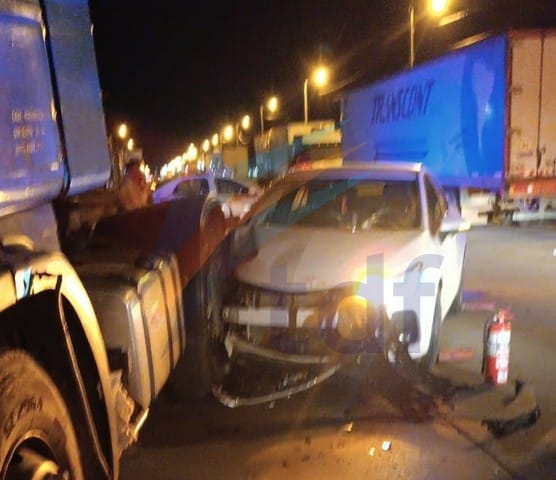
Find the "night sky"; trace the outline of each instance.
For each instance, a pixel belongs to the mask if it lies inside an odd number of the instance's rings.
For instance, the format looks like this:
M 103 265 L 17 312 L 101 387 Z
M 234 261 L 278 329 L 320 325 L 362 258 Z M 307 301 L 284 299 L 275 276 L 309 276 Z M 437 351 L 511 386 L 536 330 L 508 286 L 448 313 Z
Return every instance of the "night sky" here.
M 332 67 L 333 82 L 321 96 L 310 89 L 310 118 L 338 118 L 342 92 L 408 67 L 408 0 L 162 0 L 155 2 L 136 0 L 90 0 L 99 72 L 108 129 L 125 120 L 138 146 L 143 148 L 146 161 L 152 165 L 161 164 L 183 151 L 190 141 L 199 142 L 228 122 L 236 121 L 245 113 L 252 114 L 258 124 L 259 104 L 272 93 L 280 97 L 283 120 L 303 120 L 303 82 L 312 66 L 320 61 Z M 465 20 L 441 29 L 435 27 L 423 14 L 422 0 L 416 0 L 417 21 L 416 42 L 418 63 L 446 50 L 453 42 L 486 30 L 495 31 L 509 27 L 556 27 L 556 0 L 452 0 L 451 11 L 471 7 L 471 14 Z

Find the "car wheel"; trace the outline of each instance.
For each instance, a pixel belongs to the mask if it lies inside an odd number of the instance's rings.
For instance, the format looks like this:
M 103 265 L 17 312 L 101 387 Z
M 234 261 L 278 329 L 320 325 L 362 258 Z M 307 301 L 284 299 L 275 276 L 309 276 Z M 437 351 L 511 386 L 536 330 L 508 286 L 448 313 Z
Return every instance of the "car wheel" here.
M 49 376 L 30 355 L 20 350 L 6 350 L 0 354 L 0 418 L 2 422 L 0 430 L 0 480 L 62 478 L 72 480 L 84 480 L 76 435 L 65 403 L 55 384 Z
M 442 320 L 441 315 L 440 294 L 440 290 L 438 290 L 437 295 L 433 319 L 430 341 L 428 350 L 424 357 L 421 358 L 420 362 L 423 367 L 428 370 L 432 369 L 437 362 L 440 348 L 440 332 Z
M 451 314 L 455 314 L 459 313 L 464 310 L 463 309 L 463 272 L 462 272 L 457 293 L 450 307 L 449 313 Z

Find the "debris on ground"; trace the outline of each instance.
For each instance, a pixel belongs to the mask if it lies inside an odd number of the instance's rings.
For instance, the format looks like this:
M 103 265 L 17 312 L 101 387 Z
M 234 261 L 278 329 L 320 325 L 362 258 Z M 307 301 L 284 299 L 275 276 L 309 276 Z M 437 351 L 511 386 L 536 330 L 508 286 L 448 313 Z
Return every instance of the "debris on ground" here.
M 381 447 L 383 451 L 389 451 L 391 448 L 391 442 L 389 441 L 383 441 Z
M 445 349 L 440 351 L 439 354 L 438 361 L 442 363 L 446 362 L 450 362 L 467 361 L 472 360 L 473 356 L 473 349 L 470 347 L 464 347 L 466 348 Z
M 375 447 L 371 447 L 373 448 L 370 448 L 369 453 L 368 451 L 369 456 L 374 456 L 375 452 Z
M 353 429 L 353 422 L 349 422 L 343 426 L 342 431 L 346 433 L 351 433 Z

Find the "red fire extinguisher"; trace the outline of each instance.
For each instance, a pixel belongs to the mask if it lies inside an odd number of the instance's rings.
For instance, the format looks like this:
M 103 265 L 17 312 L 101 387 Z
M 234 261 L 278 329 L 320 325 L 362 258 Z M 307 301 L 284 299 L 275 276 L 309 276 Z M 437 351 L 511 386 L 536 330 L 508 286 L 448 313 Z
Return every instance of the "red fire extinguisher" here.
M 486 322 L 484 332 L 484 342 L 482 371 L 484 374 L 486 382 L 496 385 L 501 385 L 506 384 L 508 379 L 510 346 L 511 334 L 511 321 L 513 317 L 512 313 L 508 310 L 503 309 L 497 312 L 493 317 Z

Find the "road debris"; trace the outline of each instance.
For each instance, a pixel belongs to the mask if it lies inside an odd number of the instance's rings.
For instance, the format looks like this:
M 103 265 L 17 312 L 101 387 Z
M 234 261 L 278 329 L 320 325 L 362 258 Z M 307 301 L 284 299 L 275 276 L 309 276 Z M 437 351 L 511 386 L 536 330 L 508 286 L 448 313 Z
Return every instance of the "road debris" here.
M 370 456 L 374 456 L 375 452 L 375 447 L 373 447 L 369 449 L 368 455 Z
M 447 349 L 440 350 L 438 360 L 440 363 L 451 362 L 467 361 L 472 360 L 473 356 L 473 348 L 469 347 L 465 347 L 461 348 Z
M 391 447 L 391 442 L 389 441 L 383 441 L 381 446 L 382 450 L 386 452 L 386 451 L 390 451 Z
M 353 422 L 349 422 L 343 426 L 342 431 L 346 433 L 351 433 L 353 429 Z
M 478 420 L 495 436 L 502 436 L 512 433 L 517 430 L 534 425 L 540 416 L 540 410 L 532 387 L 517 379 L 514 385 L 505 385 L 497 386 L 485 383 L 474 385 L 466 384 L 458 385 L 446 379 L 429 372 L 411 358 L 406 346 L 393 337 L 388 349 L 392 356 L 391 366 L 397 374 L 409 381 L 413 387 L 425 395 L 430 397 L 439 413 L 452 416 Z M 447 406 L 449 411 L 444 411 Z

